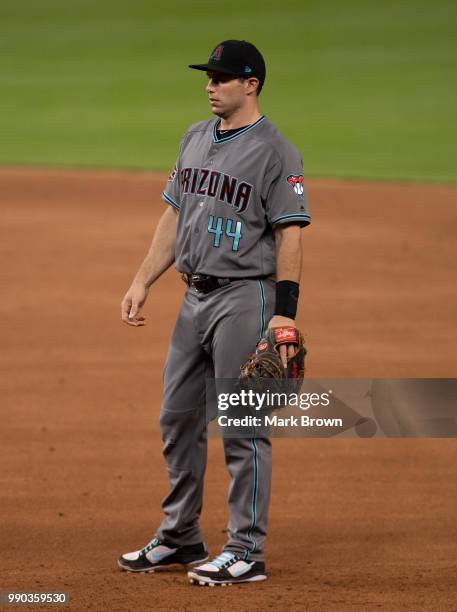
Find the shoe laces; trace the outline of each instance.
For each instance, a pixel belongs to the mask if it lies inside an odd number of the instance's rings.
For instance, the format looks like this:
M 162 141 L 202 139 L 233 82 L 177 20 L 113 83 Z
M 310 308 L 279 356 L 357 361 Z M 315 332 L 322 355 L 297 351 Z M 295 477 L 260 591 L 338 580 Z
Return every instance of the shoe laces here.
M 143 553 L 149 552 L 153 548 L 159 545 L 160 544 L 160 540 L 156 537 L 154 537 L 142 550 Z
M 210 564 L 214 565 L 219 568 L 224 568 L 229 566 L 233 564 L 240 559 L 234 552 L 223 552 L 210 561 Z

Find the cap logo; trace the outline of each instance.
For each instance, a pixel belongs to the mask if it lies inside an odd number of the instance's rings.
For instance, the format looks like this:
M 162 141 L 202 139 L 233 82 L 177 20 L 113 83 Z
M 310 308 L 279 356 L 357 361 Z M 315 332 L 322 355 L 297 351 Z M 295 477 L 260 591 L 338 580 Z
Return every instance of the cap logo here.
M 215 48 L 210 58 L 210 60 L 215 60 L 217 61 L 221 59 L 222 54 L 224 46 L 223 45 L 219 45 L 219 46 Z
M 244 71 L 246 73 L 252 73 L 252 69 L 248 66 L 245 66 Z

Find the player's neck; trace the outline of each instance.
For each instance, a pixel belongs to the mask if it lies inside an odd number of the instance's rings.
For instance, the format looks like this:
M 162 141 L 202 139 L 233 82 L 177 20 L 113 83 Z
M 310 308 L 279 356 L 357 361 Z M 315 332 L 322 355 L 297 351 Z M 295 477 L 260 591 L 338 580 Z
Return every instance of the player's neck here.
M 221 120 L 219 128 L 222 131 L 235 129 L 249 125 L 255 122 L 262 116 L 257 107 L 256 108 L 244 109 L 240 109 L 228 117 L 221 117 Z

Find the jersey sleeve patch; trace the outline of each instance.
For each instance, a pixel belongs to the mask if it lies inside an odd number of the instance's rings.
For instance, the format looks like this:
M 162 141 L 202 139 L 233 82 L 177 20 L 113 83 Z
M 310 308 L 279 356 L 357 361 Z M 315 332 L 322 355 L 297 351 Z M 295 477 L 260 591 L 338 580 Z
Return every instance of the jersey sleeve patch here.
M 178 171 L 177 164 L 175 164 L 174 168 L 173 168 L 168 177 L 168 182 L 173 182 L 175 178 Z
M 287 181 L 293 190 L 300 199 L 304 199 L 304 175 L 294 175 L 292 174 L 287 176 Z

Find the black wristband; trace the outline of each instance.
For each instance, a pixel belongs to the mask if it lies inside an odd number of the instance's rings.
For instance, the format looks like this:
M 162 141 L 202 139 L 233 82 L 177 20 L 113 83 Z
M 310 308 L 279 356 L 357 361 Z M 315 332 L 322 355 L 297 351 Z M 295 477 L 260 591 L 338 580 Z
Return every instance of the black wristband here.
M 292 281 L 284 280 L 276 283 L 276 302 L 274 314 L 293 319 L 295 319 L 297 310 L 299 294 L 299 284 Z

